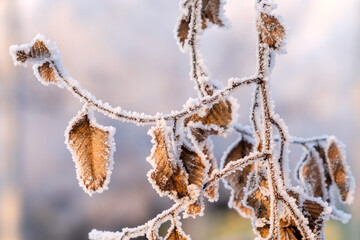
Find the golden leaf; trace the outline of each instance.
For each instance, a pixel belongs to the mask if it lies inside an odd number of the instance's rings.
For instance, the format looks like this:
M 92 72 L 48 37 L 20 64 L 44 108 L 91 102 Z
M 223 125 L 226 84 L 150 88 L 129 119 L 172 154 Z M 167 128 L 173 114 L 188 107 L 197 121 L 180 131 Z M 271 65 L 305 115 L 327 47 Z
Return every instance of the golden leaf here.
M 230 188 L 231 188 L 232 192 L 229 202 L 229 206 L 231 206 L 244 216 L 252 217 L 252 210 L 242 205 L 242 201 L 244 197 L 245 193 L 245 188 L 247 184 L 247 180 L 249 175 L 254 169 L 253 163 L 245 167 L 241 170 L 236 171 L 225 178 Z M 234 145 L 227 155 L 224 161 L 224 166 L 226 166 L 229 162 L 238 160 L 245 157 L 250 154 L 254 146 L 249 141 L 244 138 L 242 138 L 239 142 Z
M 265 13 L 260 13 L 260 16 L 257 21 L 257 27 L 259 34 L 261 42 L 265 43 L 266 44 L 271 48 L 277 50 L 280 48 L 281 43 L 283 40 L 285 36 L 285 28 L 284 28 L 276 17 Z
M 112 140 L 114 131 L 110 128 L 106 128 L 99 125 L 92 121 L 90 121 L 87 113 L 81 113 L 80 115 L 69 127 L 67 138 L 68 145 L 76 164 L 77 176 L 85 191 L 90 195 L 95 192 L 101 192 L 106 186 L 109 181 L 110 176 L 109 176 L 111 168 Z
M 166 194 L 170 196 L 175 198 L 180 199 L 188 195 L 188 191 L 187 187 L 188 183 L 184 173 L 182 169 L 174 159 L 169 146 L 168 142 L 169 140 L 167 135 L 162 126 L 151 129 L 152 133 L 153 141 L 155 144 L 149 159 L 155 169 L 149 171 L 148 175 L 154 187 L 160 191 L 160 194 Z
M 42 64 L 42 65 L 38 67 L 38 71 L 39 75 L 44 82 L 49 83 L 53 82 L 53 83 L 57 82 L 56 76 L 55 72 L 53 68 L 50 64 L 50 62 L 46 61 L 46 62 Z
M 306 154 L 305 159 L 300 169 L 300 179 L 304 185 L 306 189 L 306 191 L 310 196 L 317 197 L 322 197 L 324 200 L 325 194 L 326 193 L 323 193 L 323 181 L 323 176 L 319 166 L 317 160 L 312 152 L 310 152 Z
M 329 166 L 330 173 L 332 177 L 333 182 L 334 181 L 338 188 L 340 192 L 341 198 L 344 201 L 346 201 L 349 191 L 349 186 L 350 186 L 348 174 L 346 170 L 345 161 L 343 158 L 343 155 L 336 141 L 331 141 L 328 147 L 326 152 Z
M 184 233 L 179 229 L 177 228 L 179 227 L 173 226 L 170 230 L 168 235 L 165 238 L 165 240 L 188 240 L 190 239 L 186 236 L 184 236 Z

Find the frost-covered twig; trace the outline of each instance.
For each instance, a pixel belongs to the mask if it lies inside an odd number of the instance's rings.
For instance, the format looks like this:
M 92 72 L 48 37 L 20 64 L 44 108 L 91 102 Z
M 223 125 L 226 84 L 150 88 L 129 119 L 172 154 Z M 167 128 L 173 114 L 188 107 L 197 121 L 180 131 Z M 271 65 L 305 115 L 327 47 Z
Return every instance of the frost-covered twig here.
M 128 239 L 146 235 L 149 240 L 162 239 L 158 234 L 159 226 L 166 221 L 170 221 L 171 225 L 164 239 L 169 240 L 175 239 L 186 240 L 191 239 L 181 230 L 180 213 L 184 212 L 183 217 L 204 215 L 204 197 L 212 202 L 218 200 L 218 181 L 223 179 L 227 188 L 232 191 L 228 206 L 236 209 L 240 215 L 251 219 L 254 231 L 260 239 L 323 239 L 324 222 L 330 217 L 346 222 L 350 216 L 335 208 L 332 190 L 337 189 L 341 202 L 349 204 L 353 201 L 354 187 L 354 180 L 346 160 L 342 144 L 333 135 L 311 138 L 290 137 L 287 127 L 282 119 L 275 113 L 270 91 L 271 71 L 274 66 L 275 53 L 282 53 L 286 33 L 286 29 L 278 16 L 272 12 L 276 7 L 272 0 L 256 0 L 257 19 L 256 24 L 258 37 L 257 48 L 257 68 L 254 77 L 240 79 L 230 78 L 225 88 L 221 89 L 211 81 L 209 72 L 204 64 L 199 45 L 201 31 L 212 25 L 225 26 L 226 21 L 223 15 L 224 0 L 180 0 L 181 15 L 175 31 L 181 50 L 189 50 L 191 68 L 190 77 L 194 81 L 199 98 L 188 100 L 181 111 L 173 111 L 169 114 L 159 113 L 155 115 L 126 111 L 97 99 L 68 74 L 62 64 L 56 45 L 40 34 L 36 36 L 32 43 L 19 46 L 12 46 L 10 50 L 15 65 L 24 65 L 28 62 L 33 63 L 34 74 L 45 85 L 53 84 L 59 87 L 64 87 L 86 105 L 72 121 L 66 131 L 66 142 L 74 160 L 80 185 L 91 195 L 95 192 L 100 193 L 107 188 L 113 164 L 112 156 L 115 149 L 113 138 L 116 129 L 98 124 L 92 113 L 94 109 L 112 118 L 141 125 L 155 125 L 149 130 L 153 147 L 147 160 L 153 168 L 146 174 L 152 186 L 160 196 L 166 196 L 174 200 L 174 205 L 143 225 L 133 228 L 125 228 L 120 232 L 103 232 L 94 230 L 88 235 L 92 239 Z M 243 126 L 237 123 L 237 101 L 229 94 L 239 87 L 246 85 L 255 85 L 251 110 L 249 118 L 251 126 Z M 242 134 L 224 153 L 220 170 L 213 153 L 213 144 L 209 136 L 214 135 L 227 136 L 234 130 Z M 290 180 L 289 153 L 288 147 L 289 143 L 298 144 L 304 147 L 305 152 L 296 170 L 299 186 L 293 187 Z M 279 134 L 274 136 L 274 130 Z

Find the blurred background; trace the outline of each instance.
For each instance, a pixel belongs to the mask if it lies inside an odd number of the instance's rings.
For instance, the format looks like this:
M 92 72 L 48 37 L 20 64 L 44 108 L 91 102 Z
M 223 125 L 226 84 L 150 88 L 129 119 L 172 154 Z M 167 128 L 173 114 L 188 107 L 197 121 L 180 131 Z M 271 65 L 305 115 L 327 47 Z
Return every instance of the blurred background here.
M 144 159 L 151 153 L 150 137 L 146 134 L 149 127 L 137 127 L 131 124 L 120 123 L 97 114 L 99 124 L 116 126 L 116 148 L 114 169 L 108 191 L 90 197 L 79 187 L 75 174 L 74 164 L 64 142 L 64 131 L 69 121 L 81 108 L 81 104 L 69 93 L 52 86 L 44 88 L 33 75 L 31 68 L 15 68 L 7 51 L 10 45 L 30 42 L 37 33 L 41 32 L 57 43 L 65 66 L 72 76 L 97 97 L 126 109 L 149 113 L 168 112 L 174 109 L 180 109 L 188 97 L 197 97 L 192 83 L 189 79 L 189 57 L 179 51 L 172 33 L 179 14 L 177 0 L 139 0 L 135 1 L 117 0 L 0 0 L 0 240 L 87 239 L 88 232 L 93 228 L 115 231 L 122 228 L 140 225 L 171 205 L 171 201 L 166 198 L 160 198 L 150 186 L 145 175 L 152 166 Z M 276 66 L 273 72 L 272 95 L 276 104 L 276 110 L 285 121 L 292 135 L 303 137 L 333 134 L 346 144 L 348 160 L 358 185 L 360 177 L 360 54 L 359 50 L 360 34 L 360 2 L 355 0 L 332 1 L 322 0 L 278 0 L 278 14 L 282 15 L 290 30 L 287 41 L 287 54 L 276 57 Z M 256 39 L 254 2 L 249 0 L 227 0 L 226 15 L 232 22 L 232 29 L 222 30 L 214 27 L 204 33 L 201 42 L 205 61 L 213 77 L 224 83 L 231 77 L 251 76 L 255 70 L 255 45 Z M 226 208 L 230 193 L 221 185 L 219 202 L 207 205 L 204 218 L 183 220 L 184 229 L 194 240 L 211 239 L 216 240 L 253 239 L 250 221 L 242 218 L 233 210 Z M 354 204 L 343 208 L 354 216 L 346 225 L 330 220 L 325 230 L 328 239 L 357 239 L 360 235 L 360 194 L 357 190 Z M 234 92 L 241 106 L 239 121 L 247 125 L 252 88 L 248 87 Z M 214 137 L 216 158 L 220 159 L 224 150 L 238 137 L 232 134 L 227 138 Z M 293 166 L 300 158 L 303 150 L 293 146 L 290 158 Z

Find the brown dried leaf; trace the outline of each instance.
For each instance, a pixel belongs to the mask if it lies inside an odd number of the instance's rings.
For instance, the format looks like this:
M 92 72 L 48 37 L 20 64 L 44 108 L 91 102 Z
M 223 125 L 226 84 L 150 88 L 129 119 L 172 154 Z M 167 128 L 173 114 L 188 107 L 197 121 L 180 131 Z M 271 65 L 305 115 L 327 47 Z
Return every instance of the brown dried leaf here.
M 201 24 L 202 24 L 201 28 L 206 30 L 207 26 L 206 22 L 207 20 L 210 22 L 219 26 L 223 28 L 224 24 L 220 18 L 219 14 L 221 5 L 221 0 L 202 0 L 202 4 L 201 15 L 202 20 Z M 191 21 L 191 12 L 193 11 L 193 7 L 189 6 L 188 7 L 188 14 L 182 16 L 177 30 L 177 36 L 182 47 L 184 47 L 185 43 L 189 36 L 189 32 L 190 28 L 189 25 Z
M 288 194 L 296 200 L 296 205 L 298 205 L 304 215 L 308 220 L 309 224 L 308 225 L 315 235 L 320 236 L 323 230 L 324 226 L 324 219 L 325 215 L 324 213 L 325 207 L 320 204 L 319 203 L 312 200 L 306 199 L 301 199 L 298 193 L 294 191 L 290 190 L 289 189 Z M 281 219 L 280 224 L 281 227 L 285 227 L 284 223 L 288 223 L 289 226 L 291 226 L 291 230 L 297 229 L 296 225 L 293 220 L 290 216 Z M 300 231 L 298 234 L 301 236 Z M 295 236 L 297 236 L 296 233 Z
M 327 194 L 323 192 L 323 176 L 317 161 L 313 153 L 310 152 L 306 154 L 305 159 L 300 169 L 300 179 L 302 182 L 306 189 L 307 194 L 314 197 L 320 197 L 324 198 Z
M 186 214 L 192 216 L 196 215 L 200 215 L 203 211 L 203 206 L 204 206 L 201 201 L 201 199 L 198 199 L 197 201 L 191 204 L 187 207 Z
M 54 69 L 52 67 L 50 64 L 50 62 L 46 61 L 46 62 L 42 64 L 42 65 L 38 67 L 38 71 L 39 75 L 44 82 L 49 83 L 53 82 L 53 83 L 57 82 L 57 81 Z
M 218 170 L 217 162 L 212 152 L 211 153 L 211 149 L 207 143 L 204 148 L 203 152 L 206 157 L 207 161 L 210 163 L 210 167 L 208 173 L 208 177 L 210 178 L 214 170 Z M 218 198 L 218 183 L 216 183 L 209 187 L 205 192 L 205 196 L 212 202 L 217 200 Z
M 220 5 L 221 1 L 219 0 L 203 0 L 202 3 L 202 13 L 203 25 L 205 22 L 205 26 L 202 27 L 203 29 L 207 27 L 206 24 L 206 19 L 210 21 L 212 23 L 217 25 L 221 27 L 225 26 L 219 16 L 221 4 Z
M 270 208 L 270 196 L 266 195 L 263 193 L 261 188 L 268 189 L 268 185 L 266 177 L 262 174 L 260 173 L 257 175 L 258 179 L 258 183 L 254 191 L 249 194 L 246 200 L 246 203 L 253 213 L 255 220 L 262 220 L 263 222 L 263 226 L 255 228 L 259 233 L 262 238 L 266 238 L 268 236 L 270 228 L 270 223 L 269 225 L 271 209 Z
M 314 147 L 317 152 L 319 156 L 322 161 L 324 172 L 325 182 L 327 191 L 329 191 L 330 186 L 332 183 L 333 182 L 331 177 L 329 168 L 327 159 L 324 148 L 319 144 L 318 144 L 314 146 Z M 328 201 L 329 201 L 329 198 L 323 200 Z
M 349 186 L 350 188 L 349 178 L 348 174 L 346 170 L 345 159 L 343 159 L 343 155 L 336 141 L 331 140 L 331 141 L 326 151 L 329 168 L 332 179 L 338 188 L 340 192 L 341 198 L 345 202 L 349 193 Z
M 109 135 L 113 136 L 109 131 L 99 125 L 97 127 L 92 121 L 91 123 L 87 114 L 83 114 L 70 126 L 68 134 L 68 141 L 72 154 L 74 160 L 76 164 L 78 178 L 85 191 L 90 195 L 95 191 L 101 192 L 106 185 L 109 177 L 109 171 L 111 155 L 111 141 L 109 141 Z
M 175 226 L 173 226 L 169 233 L 165 238 L 165 240 L 188 240 L 190 239 L 186 236 L 184 236 L 184 234 L 181 229 L 177 229 L 179 228 Z
M 277 50 L 280 48 L 281 42 L 283 41 L 286 32 L 284 27 L 275 16 L 268 14 L 264 13 L 260 13 L 260 16 L 257 21 L 257 27 L 259 34 L 261 42 L 265 43 L 266 44 L 271 48 Z
M 153 129 L 152 136 L 153 134 L 153 142 L 155 142 L 155 145 L 151 155 L 149 158 L 155 168 L 148 173 L 148 175 L 153 182 L 154 187 L 160 190 L 160 194 L 167 194 L 178 199 L 180 199 L 189 195 L 187 187 L 188 183 L 185 177 L 185 174 L 181 168 L 174 160 L 170 151 L 166 134 L 162 127 L 158 127 Z
M 188 17 L 184 16 L 180 21 L 180 23 L 177 32 L 177 36 L 182 47 L 184 47 L 185 41 L 187 40 L 189 32 L 189 29 L 190 17 Z
M 299 240 L 303 239 L 302 236 L 295 223 L 291 218 L 291 220 L 285 219 L 281 219 L 280 222 L 280 239 L 283 240 Z
M 226 129 L 228 125 L 232 120 L 232 106 L 230 102 L 231 101 L 226 100 L 225 101 L 221 101 L 215 104 L 210 108 L 205 110 L 205 116 L 201 117 L 197 114 L 198 113 L 192 115 L 184 120 L 185 125 L 186 125 L 190 122 L 194 122 L 195 123 L 200 122 L 205 126 L 209 126 L 213 124 Z
M 247 184 L 247 180 L 249 175 L 254 169 L 254 165 L 252 164 L 247 166 L 242 170 L 238 170 L 225 178 L 232 191 L 231 196 L 229 200 L 229 205 L 236 209 L 238 212 L 245 216 L 252 217 L 252 210 L 242 205 L 242 201 L 244 197 L 245 193 L 245 188 Z M 224 166 L 226 166 L 229 162 L 238 160 L 245 157 L 250 154 L 253 148 L 253 144 L 244 138 L 234 145 L 234 146 L 229 152 L 226 157 L 224 161 Z
M 22 63 L 26 62 L 28 58 L 37 59 L 42 59 L 49 58 L 51 55 L 49 50 L 46 46 L 44 42 L 40 40 L 37 40 L 30 48 L 27 53 L 23 50 L 17 50 L 15 53 L 16 57 L 16 61 L 22 62 Z
M 28 54 L 29 59 L 30 58 L 33 58 L 42 59 L 50 57 L 50 52 L 44 43 L 43 41 L 37 40 L 31 48 Z
M 199 155 L 188 146 L 184 143 L 181 148 L 180 159 L 182 162 L 186 172 L 187 172 L 188 176 L 188 183 L 196 185 L 201 190 L 203 186 L 203 182 L 205 174 L 205 169 L 206 167 L 203 161 Z

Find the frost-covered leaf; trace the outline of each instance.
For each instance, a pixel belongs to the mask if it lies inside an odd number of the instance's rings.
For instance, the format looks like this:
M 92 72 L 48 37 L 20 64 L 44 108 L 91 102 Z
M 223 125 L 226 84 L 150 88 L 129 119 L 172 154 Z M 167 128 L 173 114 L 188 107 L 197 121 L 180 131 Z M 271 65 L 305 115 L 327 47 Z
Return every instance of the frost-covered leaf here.
M 229 123 L 233 120 L 233 116 L 232 105 L 229 100 L 225 100 L 219 102 L 212 105 L 212 107 L 205 110 L 205 115 L 200 117 L 198 113 L 194 114 L 184 120 L 185 125 L 186 125 L 190 122 L 196 123 L 200 123 L 205 126 L 209 126 L 214 125 L 226 129 Z
M 173 151 L 172 151 L 170 143 L 171 140 L 169 136 L 171 132 L 169 128 L 167 127 L 165 122 L 160 122 L 154 127 L 150 129 L 149 133 L 152 137 L 152 142 L 154 145 L 151 151 L 151 155 L 147 159 L 152 165 L 154 169 L 149 171 L 148 174 L 149 180 L 152 184 L 154 188 L 158 190 L 158 193 L 162 196 L 166 194 L 175 199 L 180 199 L 188 195 L 188 182 L 186 178 L 185 173 L 179 165 L 179 163 L 175 160 Z
M 299 176 L 300 180 L 304 186 L 307 194 L 314 197 L 320 197 L 326 201 L 327 196 L 327 192 L 325 184 L 325 180 L 324 171 L 322 166 L 320 160 L 315 152 L 308 152 L 305 156 L 302 164 L 299 170 Z
M 251 208 L 254 217 L 253 221 L 255 224 L 255 230 L 259 233 L 262 238 L 266 238 L 268 236 L 270 228 L 270 215 L 271 211 L 270 202 L 270 197 L 268 193 L 268 184 L 265 175 L 260 174 L 256 177 L 258 178 L 256 187 L 248 196 L 247 194 L 246 203 L 247 207 Z
M 188 175 L 188 183 L 196 185 L 200 190 L 203 186 L 203 182 L 205 174 L 206 167 L 200 155 L 194 151 L 191 147 L 184 143 L 181 148 L 180 158 L 182 162 L 186 172 Z
M 220 26 L 218 27 L 223 27 L 224 25 L 223 21 L 220 16 L 222 4 L 222 0 L 202 0 L 201 19 L 201 29 L 206 29 L 208 25 L 207 22 Z M 183 14 L 180 18 L 176 31 L 178 40 L 181 46 L 184 47 L 185 43 L 189 36 L 190 25 L 191 19 L 191 15 L 195 5 L 188 4 L 184 4 L 186 9 L 182 9 Z
M 57 86 L 62 88 L 64 86 L 63 85 L 60 78 L 58 73 L 55 68 L 54 63 L 52 63 L 49 61 L 45 61 L 38 64 L 34 64 L 33 68 L 35 76 L 36 76 L 39 81 L 43 84 L 47 86 L 51 84 L 57 85 Z
M 91 195 L 95 192 L 101 192 L 106 189 L 109 182 L 113 163 L 112 157 L 114 150 L 114 145 L 113 136 L 115 132 L 115 129 L 111 127 L 105 127 L 97 124 L 95 118 L 84 108 L 78 115 L 78 116 L 71 121 L 66 132 L 66 142 L 71 153 L 76 166 L 77 177 L 81 186 L 82 186 L 85 192 Z
M 318 155 L 322 161 L 323 171 L 324 169 L 325 185 L 326 191 L 329 192 L 330 185 L 332 184 L 332 179 L 330 173 L 330 172 L 326 155 L 325 150 L 320 144 L 318 144 L 314 146 L 314 149 L 317 151 Z M 323 199 L 326 201 L 330 201 L 328 197 L 327 199 Z
M 326 151 L 326 154 L 328 162 L 330 172 L 332 179 L 339 190 L 341 197 L 341 201 L 350 203 L 352 200 L 352 196 L 353 192 L 352 189 L 353 181 L 351 173 L 345 159 L 345 156 L 341 149 L 341 148 L 335 138 L 330 138 Z
M 187 40 L 189 32 L 189 28 L 190 18 L 189 16 L 183 16 L 183 17 L 180 21 L 177 31 L 177 35 L 179 43 L 180 43 L 181 47 L 184 47 L 185 41 Z
M 295 223 L 292 219 L 281 219 L 280 222 L 280 230 L 279 228 L 280 235 L 280 239 L 283 240 L 299 240 L 303 239 L 301 234 Z
M 195 202 L 190 204 L 187 208 L 186 211 L 186 215 L 184 216 L 191 216 L 202 215 L 204 210 L 204 205 L 202 196 L 199 196 L 199 197 Z
M 277 50 L 280 48 L 281 44 L 285 37 L 286 32 L 284 27 L 280 22 L 277 17 L 274 16 L 266 13 L 261 12 L 259 17 L 257 21 L 257 27 L 259 34 L 261 42 L 265 43 L 266 44 L 271 48 Z
M 203 152 L 206 157 L 207 162 L 210 164 L 210 167 L 208 171 L 208 178 L 210 178 L 213 172 L 218 170 L 218 167 L 217 162 L 212 152 L 212 147 L 210 143 L 208 143 L 204 145 L 204 149 Z M 209 200 L 211 202 L 217 201 L 219 196 L 218 191 L 218 183 L 214 184 L 207 189 L 204 194 Z
M 220 10 L 222 2 L 221 0 L 202 0 L 202 16 L 203 22 L 206 22 L 206 20 L 221 27 L 225 25 L 224 24 L 222 20 L 220 18 Z M 207 25 L 203 26 L 203 29 L 207 27 L 205 26 Z
M 236 210 L 243 216 L 252 217 L 252 210 L 243 205 L 242 202 L 246 193 L 245 192 L 246 187 L 249 174 L 253 171 L 254 167 L 253 164 L 245 166 L 242 170 L 238 170 L 224 178 L 227 183 L 227 187 L 231 189 L 231 194 L 228 205 Z M 223 162 L 224 167 L 230 162 L 243 158 L 250 154 L 253 148 L 253 144 L 245 138 L 242 138 L 230 147 L 223 159 L 224 163 Z
M 165 240 L 189 240 L 191 239 L 187 236 L 185 234 L 180 228 L 174 225 L 169 229 L 169 232 L 165 238 Z
M 12 56 L 15 65 L 20 64 L 20 65 L 24 64 L 28 61 L 26 60 L 36 61 L 43 60 L 51 57 L 51 53 L 54 47 L 50 42 L 44 35 L 40 34 L 38 34 L 31 43 L 18 46 L 19 45 L 14 45 L 10 47 L 10 53 Z
M 317 239 L 322 239 L 323 229 L 325 225 L 324 224 L 327 218 L 331 211 L 331 208 L 328 208 L 326 203 L 317 199 L 310 199 L 294 190 L 288 190 L 288 194 L 296 200 L 296 204 L 300 209 L 304 215 L 307 219 L 309 228 L 319 238 Z M 282 218 L 282 221 L 287 221 L 291 220 L 291 225 L 293 229 L 297 226 L 296 225 L 293 220 L 293 216 L 289 213 L 288 217 Z

